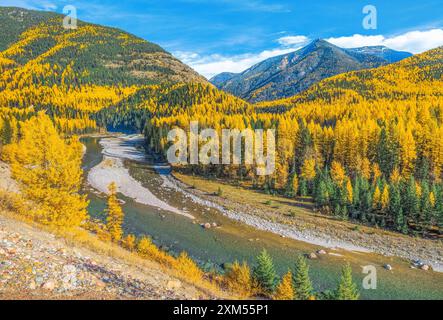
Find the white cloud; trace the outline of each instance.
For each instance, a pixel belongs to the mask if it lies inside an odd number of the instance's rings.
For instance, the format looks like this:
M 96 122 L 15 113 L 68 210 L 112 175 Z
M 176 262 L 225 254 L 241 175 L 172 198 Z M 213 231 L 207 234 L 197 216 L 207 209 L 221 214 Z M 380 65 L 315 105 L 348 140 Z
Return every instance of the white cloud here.
M 280 46 L 277 49 L 267 50 L 257 53 L 250 53 L 232 56 L 215 54 L 204 56 L 190 52 L 175 52 L 175 55 L 185 63 L 191 66 L 198 72 L 208 78 L 210 78 L 222 72 L 232 72 L 237 73 L 242 72 L 252 66 L 268 58 L 292 52 L 303 46 L 309 41 L 308 37 L 301 35 L 283 37 L 276 39 Z M 443 45 L 443 29 L 434 29 L 425 31 L 413 31 L 395 36 L 388 37 L 381 35 L 368 36 L 357 34 L 350 36 L 331 38 L 325 40 L 343 48 L 354 48 L 358 47 L 383 45 L 395 50 L 406 51 L 417 54 Z
M 412 31 L 399 35 L 390 37 L 386 37 L 382 35 L 368 36 L 357 34 L 351 36 L 325 39 L 329 42 L 344 48 L 352 48 L 366 46 L 370 46 L 383 45 L 395 50 L 406 51 L 417 54 L 443 45 L 443 29 L 431 29 L 433 30 L 421 31 Z
M 185 63 L 191 66 L 196 71 L 209 79 L 214 76 L 222 72 L 228 72 L 239 73 L 264 60 L 273 57 L 289 53 L 300 48 L 281 48 L 270 50 L 266 50 L 256 54 L 246 54 L 227 56 L 216 54 L 205 56 L 201 56 L 195 53 L 189 52 L 174 52 L 175 56 Z
M 298 36 L 288 36 L 282 37 L 277 40 L 279 44 L 286 46 L 293 45 L 295 45 L 305 43 L 310 40 L 308 38 L 308 37 L 300 35 L 296 35 Z

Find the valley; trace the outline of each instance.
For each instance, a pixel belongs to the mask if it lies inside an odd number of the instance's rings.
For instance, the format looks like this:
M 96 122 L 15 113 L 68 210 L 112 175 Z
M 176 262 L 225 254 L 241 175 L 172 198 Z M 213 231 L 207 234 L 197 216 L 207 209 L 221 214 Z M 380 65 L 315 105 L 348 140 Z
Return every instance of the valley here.
M 379 45 L 342 48 L 322 39 L 311 40 L 289 53 L 265 59 L 240 73 L 223 72 L 208 80 L 160 46 L 126 31 L 78 20 L 78 29 L 64 29 L 63 14 L 0 6 L 0 160 L 0 238 L 0 282 L 5 285 L 4 298 L 17 298 L 196 299 L 354 300 L 443 299 L 443 47 L 433 47 L 416 54 Z M 81 292 L 62 289 L 74 269 L 86 277 Z M 210 140 L 228 132 L 259 132 L 263 135 L 228 137 L 227 146 Z M 377 272 L 377 288 L 372 290 L 363 287 L 368 265 Z M 44 255 L 57 270 L 57 279 L 50 279 Z M 247 147 L 254 148 L 255 161 L 246 161 Z M 63 266 L 73 260 L 76 267 L 66 273 Z M 90 268 L 90 256 L 100 263 L 100 268 Z M 172 154 L 183 160 L 175 163 L 168 158 Z M 192 123 L 198 123 L 198 132 L 192 133 Z M 183 140 L 171 132 L 185 132 Z M 176 143 L 184 148 L 169 152 Z M 61 246 L 71 253 L 60 254 Z M 33 250 L 28 241 L 39 245 Z M 259 145 L 265 139 L 272 144 Z
M 278 270 L 282 272 L 293 264 L 298 254 L 307 254 L 323 249 L 328 253 L 310 261 L 312 277 L 318 291 L 335 286 L 335 282 L 341 266 L 346 261 L 351 262 L 363 299 L 426 299 L 430 297 L 442 297 L 443 291 L 438 287 L 442 273 L 410 269 L 411 252 L 405 247 L 410 245 L 412 252 L 420 253 L 424 247 L 430 249 L 429 243 L 417 241 L 412 243 L 406 238 L 398 240 L 398 248 L 402 248 L 410 259 L 402 259 L 394 256 L 400 252 L 392 251 L 385 256 L 368 252 L 367 248 L 357 247 L 355 243 L 365 244 L 363 236 L 367 234 L 368 239 L 379 236 L 370 236 L 370 232 L 380 233 L 380 231 L 364 228 L 353 232 L 355 236 L 352 242 L 340 238 L 334 229 L 343 228 L 343 234 L 348 234 L 353 225 L 343 225 L 337 221 L 329 221 L 299 209 L 296 220 L 301 219 L 299 236 L 295 240 L 291 231 L 283 238 L 275 227 L 284 222 L 274 219 L 274 227 L 268 229 L 266 225 L 270 218 L 253 212 L 256 203 L 245 197 L 245 191 L 240 192 L 249 205 L 243 202 L 238 203 L 239 197 L 233 198 L 230 192 L 225 201 L 219 201 L 213 194 L 214 186 L 199 179 L 180 175 L 178 177 L 189 184 L 196 185 L 195 190 L 168 176 L 168 171 L 156 171 L 153 159 L 143 159 L 143 152 L 125 145 L 126 153 L 120 154 L 132 177 L 139 181 L 153 194 L 173 207 L 191 214 L 196 219 L 192 220 L 175 212 L 144 204 L 139 201 L 120 195 L 125 202 L 123 206 L 126 215 L 125 222 L 125 231 L 135 234 L 149 234 L 160 248 L 176 254 L 185 249 L 205 269 L 222 270 L 222 265 L 237 259 L 253 263 L 254 258 L 264 247 L 272 254 Z M 84 160 L 84 167 L 86 171 L 100 163 L 109 152 L 100 145 L 97 138 L 85 138 L 87 150 Z M 375 290 L 365 290 L 360 287 L 365 274 L 361 272 L 364 265 L 373 265 L 377 268 L 379 289 Z M 91 203 L 89 210 L 92 217 L 97 212 L 101 212 L 105 205 L 104 195 L 86 184 Z M 383 238 L 382 232 L 379 239 L 372 246 L 381 250 L 383 243 L 392 245 L 396 243 L 394 234 Z M 215 223 L 218 227 L 206 229 L 200 225 L 208 222 Z M 383 266 L 388 263 L 394 267 L 393 271 L 386 271 Z M 405 276 L 410 280 L 407 285 L 402 280 Z M 223 185 L 223 190 L 229 190 L 229 186 Z M 290 231 L 298 227 L 291 224 Z M 436 250 L 431 256 L 440 254 Z M 211 187 L 200 190 L 205 185 Z M 239 195 L 238 190 L 231 193 Z

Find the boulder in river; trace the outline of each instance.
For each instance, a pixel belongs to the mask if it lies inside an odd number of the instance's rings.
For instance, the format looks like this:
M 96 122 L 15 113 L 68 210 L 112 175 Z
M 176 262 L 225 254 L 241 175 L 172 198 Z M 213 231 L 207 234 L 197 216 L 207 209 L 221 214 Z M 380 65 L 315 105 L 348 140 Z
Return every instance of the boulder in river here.
M 318 258 L 316 254 L 314 253 L 310 253 L 309 255 L 308 253 L 308 258 L 312 260 L 315 259 L 317 259 Z
M 389 264 L 385 264 L 384 267 L 386 270 L 391 271 L 393 269 L 391 265 Z
M 422 269 L 420 270 L 428 271 L 430 268 L 430 266 L 426 264 L 423 264 L 420 268 Z
M 327 253 L 325 250 L 321 249 L 322 250 L 318 250 L 317 253 L 319 255 L 326 255 Z

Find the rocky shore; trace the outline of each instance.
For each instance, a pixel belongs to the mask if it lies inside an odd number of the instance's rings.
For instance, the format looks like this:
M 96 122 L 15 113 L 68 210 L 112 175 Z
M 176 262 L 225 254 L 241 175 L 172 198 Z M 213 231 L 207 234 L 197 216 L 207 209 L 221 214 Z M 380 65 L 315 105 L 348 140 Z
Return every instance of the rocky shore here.
M 62 239 L 33 227 L 0 214 L 0 299 L 162 299 L 193 299 L 208 298 L 207 294 L 192 286 L 170 275 L 157 263 L 136 258 L 128 261 L 103 254 L 99 254 L 89 249 L 69 243 Z
M 261 230 L 268 231 L 286 237 L 327 248 L 339 248 L 352 251 L 371 252 L 387 256 L 394 256 L 410 260 L 413 267 L 415 261 L 419 261 L 432 267 L 434 271 L 443 272 L 443 242 L 410 237 L 381 230 L 374 229 L 370 232 L 363 232 L 357 229 L 351 231 L 349 222 L 336 221 L 313 215 L 298 216 L 295 218 L 283 216 L 270 209 L 266 211 L 248 204 L 236 202 L 223 197 L 215 197 L 195 188 L 191 188 L 172 175 L 163 175 L 164 186 L 179 191 L 196 203 L 214 208 L 233 220 L 237 220 Z

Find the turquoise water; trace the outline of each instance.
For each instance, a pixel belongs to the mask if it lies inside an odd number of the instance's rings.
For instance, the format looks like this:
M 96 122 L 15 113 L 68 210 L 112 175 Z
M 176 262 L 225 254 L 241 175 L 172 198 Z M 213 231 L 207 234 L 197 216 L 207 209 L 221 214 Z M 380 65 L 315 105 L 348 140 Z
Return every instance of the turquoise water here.
M 130 170 L 131 175 L 151 190 L 156 196 L 177 208 L 184 209 L 196 217 L 197 222 L 182 216 L 170 213 L 151 207 L 139 204 L 122 196 L 119 197 L 126 202 L 123 206 L 125 213 L 124 230 L 137 235 L 150 235 L 156 244 L 174 255 L 185 250 L 206 269 L 221 269 L 224 263 L 236 260 L 245 260 L 252 264 L 256 255 L 265 247 L 272 256 L 278 272 L 282 274 L 291 268 L 297 255 L 315 251 L 321 248 L 298 241 L 283 238 L 272 233 L 260 231 L 229 219 L 212 209 L 208 209 L 192 202 L 180 193 L 161 187 L 162 181 L 156 172 L 142 164 L 126 161 L 125 164 Z M 405 261 L 373 254 L 351 253 L 343 251 L 337 251 L 338 256 L 326 255 L 317 260 L 310 260 L 310 274 L 316 290 L 334 289 L 338 282 L 341 268 L 346 262 L 350 262 L 354 272 L 354 279 L 360 288 L 362 299 L 443 299 L 443 274 L 409 269 L 409 264 Z M 84 159 L 84 167 L 85 171 L 101 162 L 101 149 L 97 139 L 89 138 L 83 140 L 88 149 Z M 364 275 L 361 268 L 366 265 L 373 265 L 377 267 L 378 285 L 377 290 L 364 290 L 361 286 Z M 101 217 L 107 199 L 84 186 L 90 201 L 89 211 L 92 216 Z M 198 223 L 216 222 L 221 228 L 203 229 Z M 394 265 L 393 272 L 386 271 L 381 266 L 386 263 Z

